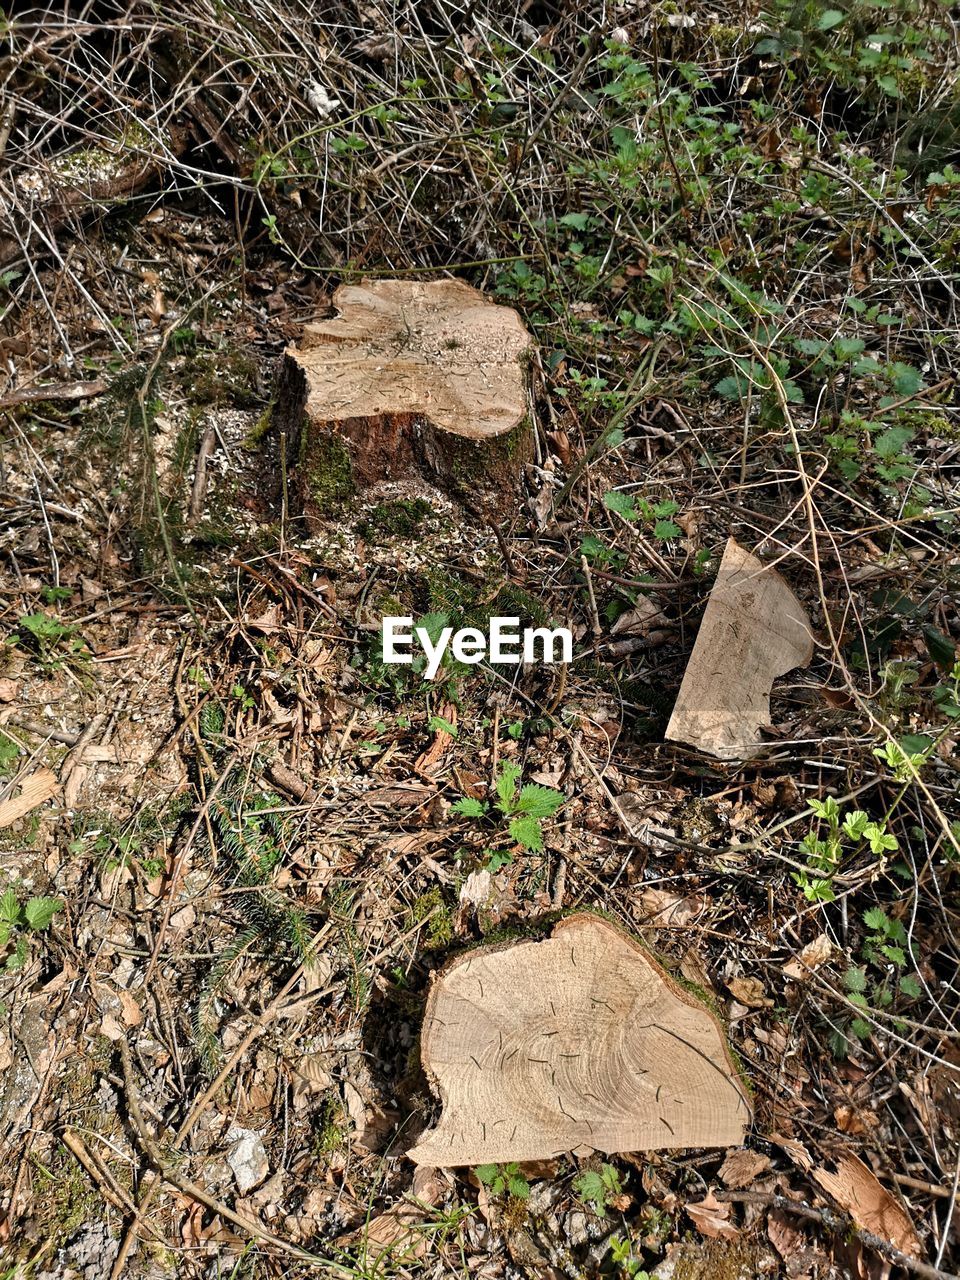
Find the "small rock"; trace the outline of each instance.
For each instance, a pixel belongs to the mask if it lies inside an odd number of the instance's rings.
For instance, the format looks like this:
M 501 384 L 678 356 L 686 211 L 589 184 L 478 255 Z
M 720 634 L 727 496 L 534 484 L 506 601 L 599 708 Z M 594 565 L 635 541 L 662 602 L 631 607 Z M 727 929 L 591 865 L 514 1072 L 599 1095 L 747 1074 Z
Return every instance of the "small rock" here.
M 237 1126 L 231 1126 L 226 1135 L 226 1141 L 232 1145 L 226 1157 L 227 1163 L 232 1171 L 239 1191 L 244 1194 L 257 1186 L 269 1173 L 269 1163 L 261 1134 L 255 1131 Z

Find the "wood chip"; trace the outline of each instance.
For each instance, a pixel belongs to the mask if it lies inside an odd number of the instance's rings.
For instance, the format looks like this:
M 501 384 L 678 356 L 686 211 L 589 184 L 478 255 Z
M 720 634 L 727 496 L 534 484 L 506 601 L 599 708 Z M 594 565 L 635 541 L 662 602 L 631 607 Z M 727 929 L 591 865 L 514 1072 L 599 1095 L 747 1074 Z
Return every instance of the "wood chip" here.
M 727 760 L 749 759 L 760 749 L 759 728 L 769 723 L 771 690 L 774 679 L 796 668 L 808 666 L 813 654 L 813 641 L 808 617 L 791 589 L 775 570 L 768 568 L 731 538 L 727 545 L 665 735 L 667 739 L 690 744 L 708 754 Z
M 77 400 L 96 397 L 107 389 L 107 383 L 101 379 L 87 382 L 55 383 L 29 387 L 12 391 L 0 396 L 0 408 L 7 408 L 27 403 L 68 400 Z
M 444 1103 L 440 1122 L 408 1154 L 416 1163 L 449 1166 L 550 1159 L 570 1151 L 607 1153 L 741 1144 L 752 1114 L 748 1097 L 733 1065 L 720 1023 L 707 1008 L 675 984 L 640 944 L 616 926 L 591 914 L 578 914 L 561 921 L 547 940 L 478 949 L 460 958 L 434 980 L 428 999 L 421 1045 L 423 1066 Z
M 5 828 L 22 818 L 57 793 L 59 786 L 57 776 L 49 769 L 38 769 L 21 782 L 19 794 L 0 803 L 0 828 Z
M 920 1258 L 921 1246 L 912 1222 L 906 1210 L 894 1196 L 884 1188 L 869 1168 L 853 1154 L 842 1154 L 835 1159 L 835 1168 L 819 1166 L 812 1169 L 812 1175 L 817 1182 L 851 1217 L 859 1227 L 890 1242 L 905 1255 Z

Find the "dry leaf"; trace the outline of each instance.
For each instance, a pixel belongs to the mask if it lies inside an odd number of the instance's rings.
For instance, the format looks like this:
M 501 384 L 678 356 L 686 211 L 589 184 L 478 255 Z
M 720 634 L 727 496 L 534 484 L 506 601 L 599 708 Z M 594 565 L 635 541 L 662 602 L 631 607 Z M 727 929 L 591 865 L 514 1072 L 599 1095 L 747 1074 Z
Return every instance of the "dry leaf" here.
M 732 978 L 727 985 L 735 1000 L 748 1008 L 755 1008 L 772 1007 L 773 1001 L 766 997 L 764 985 L 758 978 Z
M 737 1239 L 740 1234 L 739 1229 L 730 1222 L 731 1206 L 718 1201 L 711 1189 L 701 1202 L 688 1203 L 685 1207 L 696 1228 L 702 1235 L 712 1239 Z
M 436 731 L 433 743 L 416 761 L 414 767 L 418 773 L 429 775 L 440 761 L 448 748 L 453 742 L 455 734 L 441 728 Z M 444 703 L 440 711 L 440 717 L 451 725 L 452 729 L 456 730 L 457 718 L 457 710 L 453 703 Z
M 823 1261 L 808 1247 L 806 1238 L 796 1219 L 784 1211 L 771 1209 L 767 1216 L 767 1234 L 771 1243 L 784 1262 L 786 1274 L 792 1280 L 798 1280 L 802 1276 L 811 1274 L 812 1266 L 818 1261 Z
M 26 777 L 20 784 L 19 794 L 0 803 L 0 828 L 10 826 L 56 794 L 59 788 L 56 776 L 51 770 L 41 768 Z
M 876 1114 L 867 1110 L 862 1110 L 846 1104 L 836 1106 L 834 1113 L 834 1118 L 838 1128 L 842 1132 L 854 1135 L 862 1134 L 878 1127 L 880 1121 Z
M 114 1014 L 108 1012 L 103 1017 L 100 1024 L 99 1033 L 112 1042 L 116 1043 L 126 1038 L 126 1031 Z
M 763 1173 L 771 1167 L 771 1161 L 766 1155 L 743 1148 L 728 1151 L 725 1159 L 719 1170 L 719 1176 L 728 1188 L 737 1189 L 749 1186 Z
M 257 630 L 265 634 L 272 634 L 278 632 L 281 628 L 282 619 L 280 606 L 276 603 L 266 607 L 263 613 L 246 621 L 247 628 Z
M 712 1013 L 671 981 L 644 948 L 623 931 L 594 915 L 578 914 L 561 921 L 548 939 L 473 950 L 442 971 L 431 984 L 421 1041 L 422 1066 L 444 1102 L 440 1121 L 407 1155 L 416 1162 L 449 1167 L 553 1158 L 567 1151 L 623 1152 L 739 1144 L 752 1115 L 749 1101 L 731 1061 L 723 1031 Z
M 693 895 L 682 897 L 664 890 L 649 888 L 642 893 L 640 900 L 644 918 L 657 927 L 672 928 L 681 928 L 686 926 L 700 914 L 703 909 L 703 900 Z
M 814 972 L 830 959 L 833 952 L 833 944 L 826 934 L 821 934 L 810 943 L 805 946 L 795 958 L 783 966 L 783 972 L 785 976 L 800 981 L 806 980 Z
M 662 621 L 663 615 L 658 605 L 647 597 L 639 596 L 634 607 L 618 617 L 611 627 L 611 633 L 617 635 L 640 634 L 644 633 L 657 621 Z
M 798 667 L 806 667 L 812 657 L 813 643 L 807 615 L 788 585 L 775 570 L 768 568 L 731 538 L 727 544 L 665 736 L 670 740 L 688 743 L 711 755 L 728 760 L 745 759 L 757 754 L 760 727 L 769 723 L 772 680 Z
M 817 1183 L 847 1212 L 859 1227 L 893 1243 L 896 1248 L 909 1256 L 921 1257 L 921 1246 L 908 1213 L 898 1200 L 884 1188 L 869 1168 L 858 1158 L 850 1154 L 840 1154 L 835 1161 L 836 1168 L 832 1170 L 822 1166 L 813 1169 L 812 1174 Z
M 322 1058 L 317 1054 L 307 1054 L 302 1057 L 296 1065 L 293 1092 L 293 1102 L 299 1104 L 312 1094 L 321 1093 L 330 1087 L 332 1080 L 330 1073 L 324 1067 Z
M 713 983 L 701 956 L 695 945 L 691 945 L 684 954 L 680 963 L 680 974 L 689 982 L 700 988 L 705 992 L 710 993 L 714 991 Z
M 0 677 L 0 702 L 5 703 L 14 701 L 18 692 L 19 686 L 17 681 L 8 677 Z
M 143 1016 L 137 1001 L 129 991 L 121 988 L 116 994 L 120 1004 L 123 1021 L 126 1028 L 131 1029 L 141 1025 L 143 1020 Z

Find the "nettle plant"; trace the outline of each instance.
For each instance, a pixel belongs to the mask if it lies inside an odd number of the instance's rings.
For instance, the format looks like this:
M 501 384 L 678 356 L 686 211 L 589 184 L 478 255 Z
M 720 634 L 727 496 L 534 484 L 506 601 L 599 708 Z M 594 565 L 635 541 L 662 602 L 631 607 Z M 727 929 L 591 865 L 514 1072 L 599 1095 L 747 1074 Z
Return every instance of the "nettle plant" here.
M 9 972 L 21 969 L 28 955 L 31 938 L 48 928 L 54 916 L 64 906 L 61 900 L 48 897 L 31 897 L 22 902 L 15 888 L 9 887 L 0 898 L 0 954 L 7 953 L 1 967 Z
M 488 802 L 465 796 L 451 806 L 452 812 L 471 819 L 485 819 L 493 814 L 506 821 L 509 837 L 526 852 L 541 852 L 544 846 L 543 821 L 553 816 L 564 802 L 564 796 L 554 789 L 531 783 L 518 787 L 521 771 L 520 767 L 512 761 L 502 761 L 495 780 L 496 799 L 492 810 Z M 486 869 L 495 871 L 513 860 L 512 849 L 484 849 Z
M 664 543 L 683 536 L 683 530 L 672 518 L 679 510 L 679 504 L 669 497 L 652 502 L 640 495 L 626 493 L 619 490 L 610 490 L 603 495 L 604 508 L 630 525 L 640 523 L 657 540 Z M 626 552 L 615 546 L 611 546 L 591 532 L 581 537 L 580 552 L 592 565 L 617 571 L 625 568 L 629 558 Z
M 843 985 L 848 1002 L 867 1015 L 871 1010 L 888 1011 L 920 997 L 923 991 L 915 974 L 904 971 L 912 957 L 912 948 L 905 928 L 901 921 L 889 915 L 883 908 L 876 906 L 864 911 L 863 922 L 868 932 L 861 946 L 862 963 L 848 968 L 843 977 Z M 867 1016 L 858 1015 L 833 1029 L 831 1036 L 831 1047 L 835 1055 L 842 1058 L 850 1052 L 850 1036 L 862 1041 L 869 1038 L 873 1026 Z M 895 1021 L 894 1025 L 902 1032 L 903 1026 Z
M 473 1170 L 476 1176 L 494 1197 L 507 1196 L 522 1200 L 528 1199 L 530 1194 L 530 1186 L 516 1161 L 502 1165 L 488 1164 L 478 1166 Z
M 57 617 L 44 612 L 38 612 L 18 618 L 17 630 L 10 638 L 8 643 L 22 647 L 32 651 L 42 666 L 52 670 L 58 669 L 65 664 L 76 663 L 89 656 L 89 649 L 85 640 L 78 636 L 76 627 L 61 622 Z
M 614 1166 L 608 1163 L 602 1163 L 599 1169 L 587 1169 L 578 1174 L 573 1182 L 573 1188 L 579 1199 L 601 1216 L 605 1215 L 608 1209 L 625 1208 L 629 1201 L 629 1197 L 625 1196 L 619 1172 Z

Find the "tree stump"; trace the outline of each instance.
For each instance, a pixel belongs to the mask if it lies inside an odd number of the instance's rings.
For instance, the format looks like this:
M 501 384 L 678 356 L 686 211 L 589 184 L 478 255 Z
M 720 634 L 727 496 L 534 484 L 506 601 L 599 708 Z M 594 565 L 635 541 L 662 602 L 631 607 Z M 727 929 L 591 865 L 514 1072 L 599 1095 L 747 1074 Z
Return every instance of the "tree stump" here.
M 295 447 L 297 485 L 307 518 L 322 518 L 354 493 L 382 482 L 420 476 L 463 500 L 485 495 L 504 503 L 516 489 L 523 465 L 532 455 L 528 358 L 532 340 L 515 310 L 490 304 L 478 291 L 460 281 L 416 282 L 385 280 L 339 287 L 332 300 L 340 314 L 334 319 L 306 326 L 300 345 L 286 351 L 274 418 Z
M 435 978 L 428 999 L 421 1042 L 422 1063 L 444 1106 L 440 1121 L 408 1154 L 417 1164 L 456 1166 L 547 1159 L 572 1151 L 626 1152 L 741 1144 L 751 1117 L 751 1104 L 731 1059 L 721 1024 L 704 1005 L 678 988 L 640 944 L 608 922 L 586 913 L 561 920 L 548 940 L 472 951 Z

